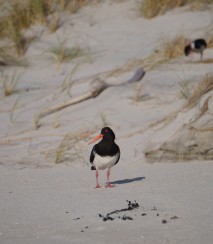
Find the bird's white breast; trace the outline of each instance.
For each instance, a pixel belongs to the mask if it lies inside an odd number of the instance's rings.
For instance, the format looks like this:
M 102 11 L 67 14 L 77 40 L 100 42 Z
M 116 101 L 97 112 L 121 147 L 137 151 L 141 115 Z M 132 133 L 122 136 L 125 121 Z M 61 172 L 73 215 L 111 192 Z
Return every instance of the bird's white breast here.
M 103 170 L 107 168 L 111 168 L 116 162 L 119 156 L 119 154 L 117 154 L 113 156 L 107 156 L 103 157 L 99 156 L 96 152 L 95 157 L 93 163 L 93 164 L 96 168 L 98 170 L 99 169 Z
M 195 49 L 195 43 L 193 41 L 191 44 L 191 48 L 194 49 Z

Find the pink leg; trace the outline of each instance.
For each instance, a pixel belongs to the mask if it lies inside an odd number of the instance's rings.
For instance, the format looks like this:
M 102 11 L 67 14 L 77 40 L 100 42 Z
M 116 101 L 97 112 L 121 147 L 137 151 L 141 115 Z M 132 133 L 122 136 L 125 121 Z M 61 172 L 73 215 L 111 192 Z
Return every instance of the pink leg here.
M 100 188 L 100 186 L 98 182 L 98 170 L 96 170 L 96 187 L 94 188 Z
M 203 57 L 203 52 L 201 52 L 201 62 Z
M 110 174 L 110 169 L 108 169 L 107 172 L 107 186 L 105 186 L 110 188 L 115 186 L 113 185 L 111 185 L 109 180 Z
M 189 55 L 190 57 L 191 62 L 193 59 L 194 53 L 192 52 L 191 51 Z

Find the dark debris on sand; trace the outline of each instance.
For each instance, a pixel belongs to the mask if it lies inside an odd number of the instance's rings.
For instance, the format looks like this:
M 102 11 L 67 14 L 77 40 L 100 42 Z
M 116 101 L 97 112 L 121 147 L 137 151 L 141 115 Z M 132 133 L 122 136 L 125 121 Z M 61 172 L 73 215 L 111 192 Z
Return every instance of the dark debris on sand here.
M 124 215 L 122 216 L 112 217 L 112 215 L 113 215 L 129 211 L 131 211 L 138 208 L 139 206 L 139 205 L 136 201 L 132 202 L 128 200 L 127 199 L 128 205 L 128 207 L 126 208 L 121 209 L 112 211 L 113 212 L 108 213 L 105 215 L 99 214 L 99 217 L 102 218 L 103 221 L 108 221 L 108 220 L 112 221 L 116 218 L 118 218 L 124 220 L 133 220 L 133 218 L 129 216 Z
M 125 220 L 123 221 L 129 220 L 133 220 L 133 217 L 128 215 L 127 214 L 128 211 L 132 212 L 131 211 L 139 208 L 140 207 L 136 200 L 135 200 L 132 202 L 128 200 L 127 201 L 128 205 L 126 208 L 115 210 L 111 212 L 110 212 L 105 215 L 99 213 L 99 216 L 104 222 L 109 221 L 113 221 L 116 219 Z M 162 219 L 161 222 L 163 224 L 167 224 L 168 222 L 168 220 L 166 219 Z M 175 215 L 170 218 L 170 219 L 174 220 L 179 218 L 179 217 Z M 143 211 L 141 214 L 141 216 L 148 216 L 146 215 L 148 214 Z M 151 208 L 151 211 L 155 211 L 159 210 L 155 207 Z M 161 215 L 157 212 L 157 213 L 154 215 L 158 217 Z

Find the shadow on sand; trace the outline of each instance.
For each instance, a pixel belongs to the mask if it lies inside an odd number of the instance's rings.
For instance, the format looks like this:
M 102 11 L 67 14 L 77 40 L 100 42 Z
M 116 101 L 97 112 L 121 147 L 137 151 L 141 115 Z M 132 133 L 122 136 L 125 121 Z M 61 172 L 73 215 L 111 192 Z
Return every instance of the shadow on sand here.
M 145 177 L 135 177 L 137 178 L 127 179 L 119 180 L 111 182 L 110 183 L 115 185 L 118 184 L 126 184 L 138 181 L 141 181 L 145 179 Z

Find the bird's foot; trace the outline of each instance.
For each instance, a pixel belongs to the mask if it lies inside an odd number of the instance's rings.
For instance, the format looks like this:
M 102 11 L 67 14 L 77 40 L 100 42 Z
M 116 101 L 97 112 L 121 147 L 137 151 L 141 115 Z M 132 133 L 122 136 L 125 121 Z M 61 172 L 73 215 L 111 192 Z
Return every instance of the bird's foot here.
M 107 183 L 106 188 L 112 188 L 116 186 L 109 183 Z
M 98 188 L 102 188 L 101 187 L 98 183 L 94 189 Z

